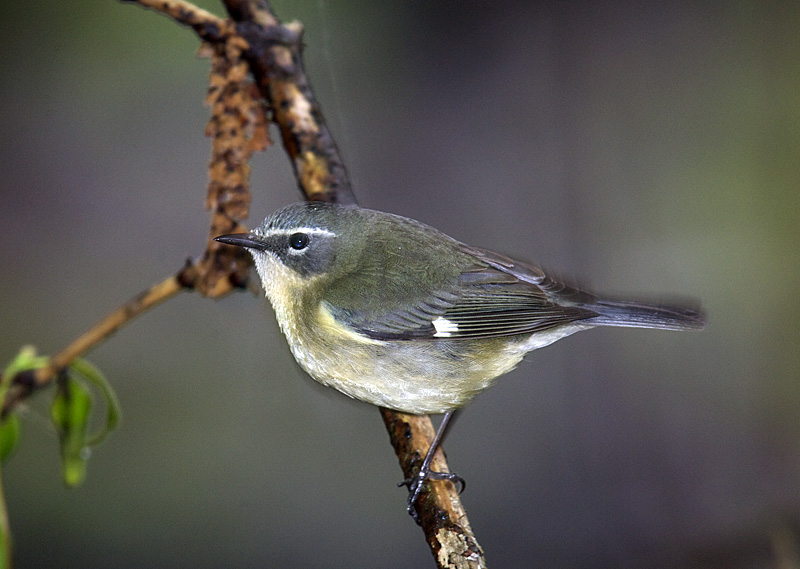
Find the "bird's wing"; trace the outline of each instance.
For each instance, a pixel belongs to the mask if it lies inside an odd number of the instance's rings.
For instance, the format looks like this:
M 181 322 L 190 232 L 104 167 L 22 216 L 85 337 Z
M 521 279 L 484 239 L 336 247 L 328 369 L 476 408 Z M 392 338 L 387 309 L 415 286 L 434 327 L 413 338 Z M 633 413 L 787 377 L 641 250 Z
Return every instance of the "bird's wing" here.
M 337 303 L 335 294 L 324 306 L 337 321 L 371 338 L 381 340 L 401 340 L 476 339 L 528 334 L 595 316 L 594 312 L 578 306 L 589 295 L 561 284 L 549 278 L 537 267 L 520 263 L 509 258 L 463 245 L 463 250 L 473 262 L 461 267 L 451 279 L 424 287 L 416 287 L 411 295 L 384 295 L 395 300 L 376 303 L 367 301 L 343 303 Z M 361 298 L 373 297 L 369 290 L 365 290 Z
M 461 244 L 462 249 L 498 272 L 512 276 L 519 281 L 535 285 L 551 302 L 562 305 L 574 306 L 581 305 L 590 305 L 597 301 L 597 296 L 576 288 L 546 274 L 540 267 L 519 261 L 503 255 L 482 249 Z

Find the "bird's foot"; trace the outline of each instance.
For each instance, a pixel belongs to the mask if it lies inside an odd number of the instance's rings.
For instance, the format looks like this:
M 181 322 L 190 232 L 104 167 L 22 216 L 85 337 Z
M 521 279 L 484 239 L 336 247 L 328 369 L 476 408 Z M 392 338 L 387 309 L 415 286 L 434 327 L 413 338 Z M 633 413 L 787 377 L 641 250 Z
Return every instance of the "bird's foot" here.
M 466 483 L 464 479 L 455 473 L 432 471 L 429 466 L 427 469 L 423 468 L 418 471 L 417 474 L 399 483 L 397 487 L 404 486 L 408 487 L 409 493 L 407 501 L 407 511 L 418 524 L 421 523 L 414 507 L 426 480 L 447 480 L 460 487 L 458 491 L 459 494 L 464 491 L 466 487 Z

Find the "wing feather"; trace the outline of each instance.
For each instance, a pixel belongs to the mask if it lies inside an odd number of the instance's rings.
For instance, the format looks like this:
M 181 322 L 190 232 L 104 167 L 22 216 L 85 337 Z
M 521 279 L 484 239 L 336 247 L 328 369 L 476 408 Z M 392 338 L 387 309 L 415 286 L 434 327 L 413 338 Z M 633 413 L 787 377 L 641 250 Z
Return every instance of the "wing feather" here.
M 498 255 L 469 247 L 470 253 L 477 262 L 461 272 L 458 277 L 434 290 L 425 291 L 415 304 L 401 303 L 396 306 L 387 306 L 379 313 L 348 310 L 329 304 L 327 308 L 337 320 L 373 339 L 385 340 L 422 339 L 475 339 L 528 334 L 596 316 L 595 312 L 571 303 L 560 304 L 560 299 L 574 296 L 577 302 L 590 296 L 550 279 L 537 267 L 522 264 Z M 443 318 L 447 323 L 447 331 L 443 332 L 433 322 Z

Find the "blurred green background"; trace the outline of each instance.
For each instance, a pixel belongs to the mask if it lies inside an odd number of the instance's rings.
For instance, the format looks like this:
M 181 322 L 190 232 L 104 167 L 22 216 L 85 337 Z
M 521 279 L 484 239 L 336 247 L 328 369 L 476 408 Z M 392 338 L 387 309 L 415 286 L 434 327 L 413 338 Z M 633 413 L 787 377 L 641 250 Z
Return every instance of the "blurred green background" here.
M 473 403 L 456 424 L 446 445 L 452 468 L 469 481 L 463 500 L 492 567 L 772 567 L 776 535 L 796 544 L 800 504 L 800 388 L 798 359 L 800 308 L 800 3 L 782 2 L 342 2 L 273 2 L 279 17 L 304 21 L 307 67 L 363 205 L 414 217 L 469 243 L 535 261 L 598 291 L 655 296 L 678 294 L 702 299 L 711 319 L 706 332 L 690 334 L 609 329 L 580 334 L 538 352 Z M 217 303 L 187 293 L 149 313 L 88 356 L 111 380 L 124 406 L 123 426 L 91 458 L 87 483 L 75 491 L 63 488 L 43 393 L 24 412 L 22 445 L 3 471 L 19 567 L 433 567 L 422 533 L 404 512 L 405 491 L 393 486 L 402 477 L 377 410 L 316 385 L 296 367 L 267 307 L 250 294 L 236 294 Z M 8 361 L 26 342 L 52 354 L 125 299 L 176 271 L 187 257 L 203 253 L 209 216 L 203 207 L 210 142 L 203 137 L 208 60 L 197 59 L 195 34 L 150 11 L 111 1 L 66 2 L 33 0 L 0 6 L 0 81 L 1 361 Z M 278 146 L 253 159 L 252 223 L 299 196 L 285 153 Z M 201 5 L 222 15 L 215 1 Z

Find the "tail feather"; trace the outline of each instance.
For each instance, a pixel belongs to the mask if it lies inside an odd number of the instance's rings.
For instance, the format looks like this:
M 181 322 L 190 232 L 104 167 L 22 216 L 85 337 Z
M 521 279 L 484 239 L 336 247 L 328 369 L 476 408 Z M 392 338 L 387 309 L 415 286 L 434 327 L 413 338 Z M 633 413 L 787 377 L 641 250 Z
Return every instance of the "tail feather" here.
M 633 302 L 598 301 L 584 307 L 598 314 L 587 321 L 595 325 L 662 329 L 667 330 L 699 330 L 705 327 L 706 316 L 699 308 L 679 306 Z

